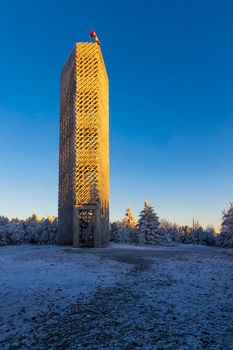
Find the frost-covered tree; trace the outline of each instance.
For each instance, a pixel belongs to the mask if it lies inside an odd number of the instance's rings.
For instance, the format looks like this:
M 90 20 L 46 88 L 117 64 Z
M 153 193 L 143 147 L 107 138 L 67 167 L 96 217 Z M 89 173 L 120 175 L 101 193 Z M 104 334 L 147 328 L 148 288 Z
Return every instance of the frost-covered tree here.
M 17 218 L 14 218 L 10 220 L 4 217 L 0 217 L 0 245 L 6 245 L 27 243 L 42 244 L 53 244 L 56 242 L 57 226 L 57 218 L 50 216 L 41 219 L 38 215 L 34 214 L 25 220 L 21 220 Z
M 221 229 L 220 233 L 217 238 L 217 245 L 228 248 L 233 248 L 233 202 L 230 202 L 229 208 L 224 210 L 222 214 L 223 214 L 222 219 Z
M 123 224 L 127 227 L 134 228 L 137 226 L 137 222 L 136 218 L 135 218 L 131 208 L 130 207 L 126 209 L 126 211 L 125 216 L 123 220 Z
M 122 222 L 121 229 L 123 235 L 123 239 L 125 242 L 129 242 L 136 243 L 137 241 L 137 222 L 136 218 L 135 218 L 131 208 L 130 207 L 126 209 L 126 211 L 125 216 Z
M 3 216 L 0 216 L 0 246 L 8 245 L 7 244 L 7 235 L 6 226 L 9 222 L 9 219 Z
M 203 231 L 199 238 L 199 243 L 202 244 L 206 245 L 213 246 L 216 244 L 216 234 L 215 229 L 211 226 L 207 226 Z
M 167 242 L 172 243 L 172 242 L 176 242 L 179 239 L 177 238 L 179 234 L 178 229 L 178 225 L 175 223 L 173 223 L 165 219 L 162 219 L 159 227 L 160 233 L 162 237 L 166 237 Z
M 203 229 L 200 225 L 198 221 L 193 221 L 193 225 L 191 233 L 191 243 L 198 244 L 199 244 L 199 237 L 202 235 Z
M 122 221 L 118 221 L 111 223 L 110 228 L 110 241 L 117 242 L 130 242 L 134 243 L 136 242 L 137 234 L 136 236 L 137 228 L 137 221 L 133 214 L 132 210 L 131 208 L 127 208 L 125 215 Z
M 110 224 L 110 242 L 118 242 L 118 221 L 115 222 L 111 223 Z
M 51 224 L 56 222 L 57 220 L 56 216 L 47 214 L 46 216 L 46 220 L 47 219 L 50 224 L 51 222 Z
M 150 206 L 148 201 L 144 202 L 144 207 L 142 211 L 140 212 L 138 224 L 138 237 L 139 243 L 144 244 L 152 244 L 152 245 L 165 243 L 165 238 L 162 234 L 161 236 L 160 228 L 160 224 L 159 219 L 152 206 Z
M 181 227 L 180 225 L 178 229 L 179 233 L 179 242 L 182 243 L 187 244 L 192 243 L 192 228 L 190 226 L 186 225 L 182 225 Z
M 126 233 L 126 231 L 123 221 L 117 221 L 110 224 L 110 242 L 118 242 L 116 243 L 123 242 L 129 242 L 128 233 Z
M 191 229 L 191 227 L 187 225 L 183 225 L 181 226 L 163 219 L 161 222 L 160 226 L 160 230 L 164 233 L 164 236 L 168 235 L 168 239 L 173 242 L 178 243 L 190 244 L 190 243 L 210 245 L 215 245 L 215 231 L 213 227 L 209 226 L 208 226 L 204 229 L 200 226 L 198 222 L 195 223 Z
M 47 218 L 40 218 L 38 215 L 34 214 L 32 216 L 25 220 L 25 228 L 27 240 L 31 243 L 40 244 L 52 244 L 56 242 L 57 224 L 57 220 L 55 217 L 47 216 Z

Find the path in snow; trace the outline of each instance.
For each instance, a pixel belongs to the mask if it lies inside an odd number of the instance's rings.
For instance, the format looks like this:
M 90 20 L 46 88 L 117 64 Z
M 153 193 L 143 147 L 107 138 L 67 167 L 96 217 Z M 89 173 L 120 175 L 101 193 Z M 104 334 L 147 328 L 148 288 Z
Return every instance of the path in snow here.
M 232 339 L 233 329 L 233 261 L 232 251 L 198 246 L 159 247 L 152 249 L 142 249 L 116 245 L 112 248 L 96 250 L 78 250 L 70 248 L 46 247 L 6 247 L 1 250 L 0 266 L 1 288 L 0 315 L 4 315 L 4 322 L 0 321 L 0 349 L 162 349 L 188 350 L 193 349 L 233 349 Z

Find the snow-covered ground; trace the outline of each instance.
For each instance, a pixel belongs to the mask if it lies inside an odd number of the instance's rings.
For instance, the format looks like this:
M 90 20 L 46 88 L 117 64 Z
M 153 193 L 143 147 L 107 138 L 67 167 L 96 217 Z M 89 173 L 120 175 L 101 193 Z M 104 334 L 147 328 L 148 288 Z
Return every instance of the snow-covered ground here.
M 83 295 L 87 297 L 91 294 L 93 294 L 98 286 L 110 286 L 120 279 L 122 274 L 126 273 L 129 268 L 127 264 L 120 264 L 111 260 L 107 260 L 100 257 L 88 254 L 83 254 L 82 250 L 72 255 L 72 248 L 62 248 L 54 246 L 43 246 L 24 245 L 20 246 L 0 247 L 0 349 L 7 344 L 6 349 L 9 345 L 8 340 L 14 339 L 18 335 L 24 336 L 25 332 L 30 331 L 33 325 L 33 321 L 36 317 L 44 315 L 51 311 L 56 314 L 60 313 L 70 305 L 75 302 L 78 295 Z
M 180 245 L 168 247 L 138 247 L 117 244 L 105 249 L 79 249 L 51 246 L 9 246 L 0 248 L 0 349 L 146 349 L 179 349 L 183 350 L 198 349 L 228 350 L 233 349 L 232 335 L 233 331 L 233 251 L 202 246 Z

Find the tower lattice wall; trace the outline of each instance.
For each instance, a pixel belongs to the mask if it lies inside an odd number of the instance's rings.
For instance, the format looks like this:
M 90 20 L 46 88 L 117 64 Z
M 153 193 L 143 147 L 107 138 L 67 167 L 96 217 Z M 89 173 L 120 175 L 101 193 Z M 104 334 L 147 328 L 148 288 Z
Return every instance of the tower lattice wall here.
M 96 43 L 77 43 L 72 53 L 64 67 L 61 74 L 60 105 L 60 146 L 59 169 L 59 215 L 58 244 L 74 244 L 75 246 L 90 245 L 97 247 L 106 245 L 108 241 L 109 219 L 109 128 L 108 95 L 108 79 L 100 48 Z

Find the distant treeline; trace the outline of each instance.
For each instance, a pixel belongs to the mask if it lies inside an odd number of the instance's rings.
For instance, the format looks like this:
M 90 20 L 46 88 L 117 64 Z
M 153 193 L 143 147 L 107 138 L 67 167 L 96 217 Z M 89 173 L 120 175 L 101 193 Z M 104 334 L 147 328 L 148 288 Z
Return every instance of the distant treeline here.
M 125 216 L 122 221 L 117 221 L 110 224 L 110 241 L 117 242 L 125 242 L 138 244 L 163 245 L 175 243 L 196 244 L 202 244 L 229 248 L 233 248 L 233 204 L 231 201 L 229 208 L 223 211 L 222 218 L 222 222 L 220 234 L 217 234 L 212 226 L 208 226 L 204 228 L 197 222 L 194 223 L 192 227 L 185 225 L 180 225 L 168 221 L 164 219 L 160 221 L 152 206 L 150 206 L 148 201 L 146 201 L 143 209 L 140 213 L 138 222 L 134 216 L 131 208 L 127 208 Z
M 123 220 L 114 222 L 110 224 L 110 242 L 116 242 L 129 243 L 141 245 L 164 245 L 177 243 L 194 244 L 202 244 L 227 248 L 233 248 L 233 201 L 229 206 L 222 214 L 222 221 L 220 234 L 216 234 L 214 228 L 210 226 L 203 228 L 197 221 L 192 227 L 185 225 L 179 225 L 170 222 L 164 219 L 160 221 L 153 207 L 146 200 L 143 210 L 140 212 L 138 221 L 134 216 L 131 207 L 127 209 Z M 24 220 L 14 218 L 10 220 L 6 217 L 0 215 L 0 246 L 25 243 L 38 244 L 55 244 L 56 242 L 58 221 L 56 217 L 52 216 L 48 216 L 45 218 L 41 218 L 34 213 L 32 216 Z

